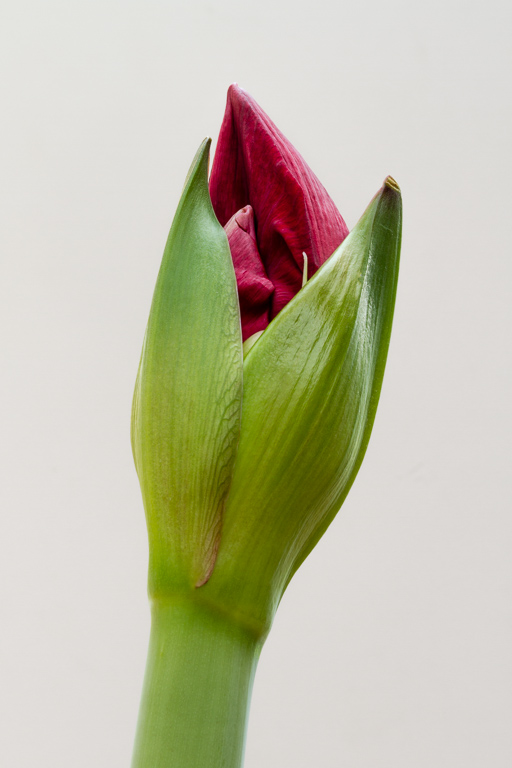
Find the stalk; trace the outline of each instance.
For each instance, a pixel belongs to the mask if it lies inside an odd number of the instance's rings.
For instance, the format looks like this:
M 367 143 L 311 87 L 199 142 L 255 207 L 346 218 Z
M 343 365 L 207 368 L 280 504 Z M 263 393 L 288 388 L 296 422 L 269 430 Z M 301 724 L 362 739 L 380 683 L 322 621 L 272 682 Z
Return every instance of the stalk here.
M 153 599 L 151 606 L 152 619 L 150 640 L 132 764 L 132 768 L 238 768 L 242 766 L 249 705 L 255 671 L 263 640 L 230 618 L 191 598 L 171 599 Z

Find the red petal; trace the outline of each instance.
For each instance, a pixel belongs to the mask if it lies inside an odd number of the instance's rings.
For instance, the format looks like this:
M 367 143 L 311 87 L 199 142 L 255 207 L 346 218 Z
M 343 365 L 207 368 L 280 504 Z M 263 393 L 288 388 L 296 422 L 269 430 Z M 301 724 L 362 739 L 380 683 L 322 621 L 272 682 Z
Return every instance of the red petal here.
M 265 329 L 269 322 L 271 297 L 274 291 L 273 284 L 268 278 L 261 260 L 256 241 L 253 208 L 248 205 L 236 213 L 228 222 L 225 227 L 234 265 L 238 288 L 242 320 L 243 341 L 254 333 Z
M 228 92 L 227 105 L 210 178 L 210 192 L 213 206 L 220 223 L 224 225 L 238 210 L 250 204 L 254 210 L 258 249 L 268 276 L 275 288 L 270 315 L 272 319 L 300 289 L 302 284 L 303 252 L 308 255 L 308 276 L 312 275 L 340 244 L 349 232 L 329 195 L 300 155 L 253 99 L 237 85 L 232 85 Z M 244 309 L 241 320 L 244 326 Z

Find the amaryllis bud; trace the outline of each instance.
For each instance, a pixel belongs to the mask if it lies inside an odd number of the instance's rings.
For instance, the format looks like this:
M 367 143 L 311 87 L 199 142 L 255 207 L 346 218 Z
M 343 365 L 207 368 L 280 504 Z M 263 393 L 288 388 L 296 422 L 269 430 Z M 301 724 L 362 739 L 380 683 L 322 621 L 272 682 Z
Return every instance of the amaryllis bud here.
M 308 259 L 308 277 L 312 276 L 341 243 L 348 233 L 345 223 L 325 189 L 299 154 L 250 95 L 237 85 L 229 87 L 226 109 L 210 178 L 210 193 L 215 214 L 227 232 L 240 294 L 242 329 L 244 341 L 255 332 L 263 330 L 302 287 L 304 252 Z M 250 242 L 238 234 L 234 222 L 248 221 L 248 216 L 253 216 Z M 252 214 L 248 213 L 247 205 L 252 208 Z

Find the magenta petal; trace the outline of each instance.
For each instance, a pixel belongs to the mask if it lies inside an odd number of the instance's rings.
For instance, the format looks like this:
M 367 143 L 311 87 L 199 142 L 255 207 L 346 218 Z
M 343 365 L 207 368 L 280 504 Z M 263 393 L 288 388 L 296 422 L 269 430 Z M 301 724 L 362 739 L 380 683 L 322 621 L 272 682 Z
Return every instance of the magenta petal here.
M 238 288 L 242 320 L 242 332 L 244 340 L 256 332 L 264 330 L 269 322 L 270 305 L 271 297 L 274 291 L 274 286 L 267 276 L 257 246 L 253 211 L 252 207 L 248 205 L 233 215 L 226 225 L 225 229 L 232 254 Z
M 300 155 L 253 99 L 237 85 L 232 85 L 228 92 L 227 105 L 210 178 L 210 194 L 216 215 L 223 226 L 241 208 L 251 204 L 254 211 L 258 249 L 267 274 L 275 289 L 269 318 L 274 317 L 302 287 L 303 251 L 308 255 L 308 276 L 312 275 L 334 251 L 348 234 L 348 229 L 329 195 Z

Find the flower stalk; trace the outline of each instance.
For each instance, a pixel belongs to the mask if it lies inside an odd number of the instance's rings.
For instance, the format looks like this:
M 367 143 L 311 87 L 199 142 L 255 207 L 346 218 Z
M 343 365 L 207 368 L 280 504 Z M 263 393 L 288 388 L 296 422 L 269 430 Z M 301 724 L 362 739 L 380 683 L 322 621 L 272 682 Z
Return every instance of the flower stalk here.
M 239 768 L 242 764 L 250 696 L 257 662 L 261 647 L 261 640 L 251 630 L 191 596 L 187 599 L 162 599 L 151 602 L 152 622 L 147 664 L 135 744 L 132 768 Z

